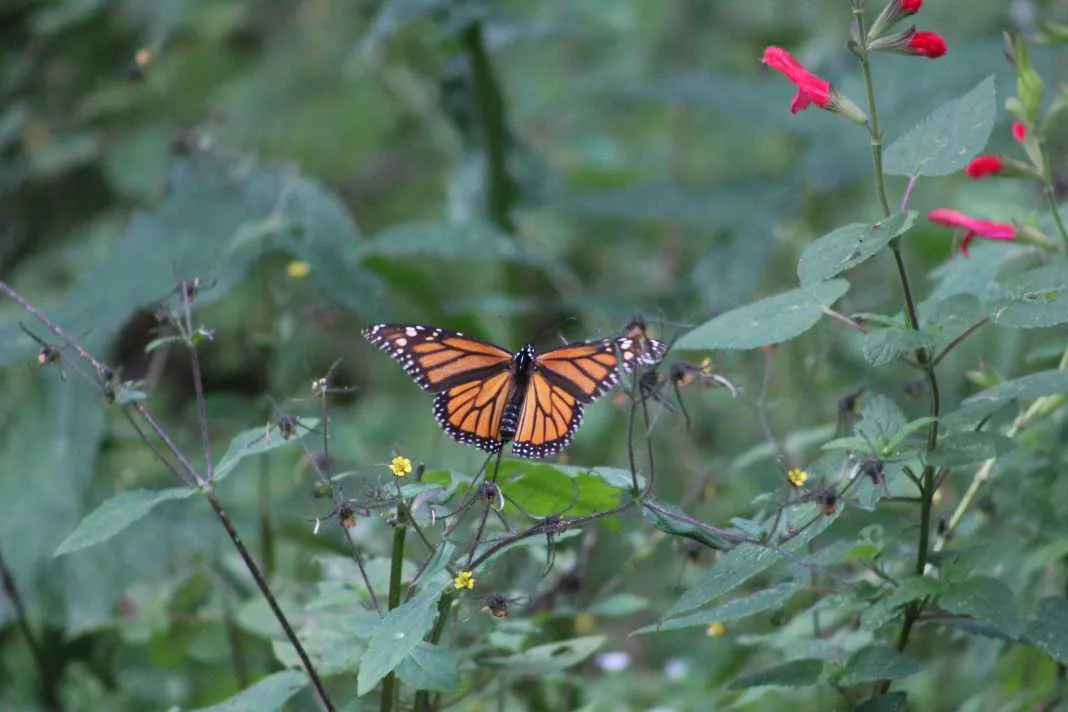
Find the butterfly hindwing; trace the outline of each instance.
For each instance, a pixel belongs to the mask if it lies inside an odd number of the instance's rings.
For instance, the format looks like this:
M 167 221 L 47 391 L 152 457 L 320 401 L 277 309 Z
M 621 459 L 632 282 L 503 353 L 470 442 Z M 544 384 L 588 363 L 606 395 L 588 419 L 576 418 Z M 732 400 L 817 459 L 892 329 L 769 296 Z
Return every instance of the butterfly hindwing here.
M 422 389 L 434 392 L 444 391 L 454 385 L 491 376 L 508 368 L 513 354 L 490 343 L 468 337 L 461 333 L 435 327 L 400 324 L 381 324 L 363 329 L 362 335 L 375 346 L 390 355 Z
M 531 346 L 514 355 L 498 346 L 449 330 L 422 325 L 382 324 L 363 329 L 363 334 L 373 345 L 389 354 L 421 388 L 435 393 L 434 414 L 442 428 L 454 439 L 492 453 L 499 451 L 514 427 L 512 452 L 521 457 L 539 459 L 554 455 L 568 445 L 582 423 L 582 405 L 591 403 L 617 384 L 622 373 L 637 367 L 654 365 L 667 351 L 663 343 L 630 331 L 624 337 L 566 344 L 535 357 Z M 525 381 L 526 385 L 521 395 L 515 389 Z
M 503 371 L 488 378 L 458 384 L 438 393 L 434 400 L 434 414 L 440 426 L 453 438 L 459 442 L 473 445 L 487 452 L 497 452 L 503 444 L 501 436 L 501 421 L 508 406 L 514 387 L 512 376 L 509 371 Z
M 581 425 L 582 419 L 582 404 L 567 390 L 551 382 L 545 374 L 535 371 L 531 376 L 520 413 L 511 452 L 521 457 L 532 459 L 541 459 L 557 453 L 568 445 Z

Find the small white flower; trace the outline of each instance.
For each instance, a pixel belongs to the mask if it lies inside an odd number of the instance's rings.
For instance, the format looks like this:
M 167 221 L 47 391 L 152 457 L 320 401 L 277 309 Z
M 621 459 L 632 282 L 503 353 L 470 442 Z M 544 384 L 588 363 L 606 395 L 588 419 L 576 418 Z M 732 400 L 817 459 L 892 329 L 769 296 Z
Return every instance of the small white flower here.
M 690 666 L 689 661 L 683 658 L 674 658 L 667 661 L 664 668 L 664 673 L 667 678 L 671 680 L 681 680 L 687 676 Z
M 597 654 L 595 658 L 596 664 L 602 669 L 608 672 L 616 672 L 624 670 L 628 668 L 630 663 L 630 655 L 624 651 L 611 651 Z

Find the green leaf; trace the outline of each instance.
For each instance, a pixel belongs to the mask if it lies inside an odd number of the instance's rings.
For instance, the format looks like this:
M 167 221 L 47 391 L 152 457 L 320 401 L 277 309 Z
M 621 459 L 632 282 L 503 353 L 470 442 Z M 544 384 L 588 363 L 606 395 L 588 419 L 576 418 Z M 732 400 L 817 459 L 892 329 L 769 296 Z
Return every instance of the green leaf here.
M 439 692 L 451 692 L 459 688 L 461 681 L 459 669 L 459 657 L 456 651 L 445 647 L 424 642 L 420 642 L 401 662 L 396 669 L 397 675 L 405 686 L 417 690 L 429 690 Z
M 969 92 L 944 104 L 887 147 L 884 159 L 884 172 L 889 175 L 916 176 L 945 176 L 959 171 L 985 147 L 992 130 L 996 113 L 994 75 L 989 75 Z
M 800 257 L 797 273 L 802 286 L 810 286 L 825 281 L 866 261 L 884 249 L 893 238 L 909 230 L 916 216 L 914 211 L 898 213 L 875 224 L 855 223 L 841 227 L 821 237 L 807 246 Z
M 859 649 L 849 660 L 838 683 L 845 686 L 855 685 L 873 682 L 879 680 L 893 680 L 909 676 L 920 671 L 921 667 L 917 662 L 886 646 L 874 645 Z
M 502 658 L 492 658 L 485 661 L 486 666 L 499 667 L 513 675 L 524 675 L 541 676 L 561 671 L 584 661 L 604 644 L 606 636 L 590 636 L 537 646 L 516 654 Z
M 707 625 L 713 622 L 726 622 L 739 619 L 781 607 L 799 590 L 799 583 L 789 582 L 731 600 L 707 610 L 702 610 L 692 614 L 668 619 L 638 629 L 631 635 L 654 633 Z
M 502 491 L 515 505 L 535 516 L 545 516 L 567 512 L 577 501 L 578 494 L 575 483 L 568 477 L 550 465 L 516 463 L 514 466 L 519 472 L 501 479 L 499 483 Z
M 926 459 L 927 463 L 939 467 L 956 467 L 984 461 L 990 458 L 1000 456 L 1014 449 L 1017 445 L 1012 439 L 1000 434 L 985 432 L 964 431 L 949 434 L 940 440 L 936 449 L 929 454 Z
M 908 708 L 908 702 L 907 693 L 903 692 L 894 692 L 870 698 L 862 703 L 854 709 L 854 712 L 906 712 Z
M 988 407 L 999 407 L 1015 400 L 1029 400 L 1048 395 L 1068 392 L 1068 370 L 1058 370 L 1055 369 L 1033 373 L 1019 378 L 1004 382 L 965 399 L 961 405 L 967 406 L 976 405 L 984 405 Z
M 1068 600 L 1060 596 L 1042 598 L 1036 606 L 1035 617 L 1028 622 L 1025 629 L 1026 636 L 1032 644 L 1045 652 L 1058 662 L 1068 662 Z
M 765 686 L 801 687 L 816 684 L 819 680 L 823 670 L 824 662 L 818 659 L 799 659 L 736 678 L 727 687 L 733 690 Z
M 727 550 L 731 548 L 731 542 L 737 540 L 737 534 L 729 530 L 724 530 L 699 522 L 681 511 L 652 498 L 647 498 L 642 508 L 642 515 L 646 522 L 657 529 L 671 535 L 684 537 L 718 550 Z
M 390 672 L 419 645 L 432 626 L 437 610 L 436 604 L 442 593 L 444 587 L 435 585 L 385 615 L 371 636 L 360 664 L 357 680 L 357 696 L 361 696 L 372 690 L 378 682 Z
M 251 686 L 225 701 L 209 707 L 198 708 L 193 712 L 272 712 L 282 709 L 286 702 L 309 684 L 306 674 L 291 670 L 285 670 L 266 676 Z
M 859 415 L 859 419 L 854 429 L 857 434 L 865 438 L 879 450 L 878 455 L 884 457 L 894 454 L 883 451 L 896 435 L 908 426 L 908 422 L 901 408 L 889 398 L 879 393 L 871 393 L 865 398 Z
M 907 438 L 913 433 L 926 428 L 938 419 L 930 416 L 925 416 L 909 422 L 896 433 L 886 440 L 886 449 L 892 452 L 902 445 Z
M 643 597 L 628 593 L 618 593 L 595 603 L 589 607 L 588 612 L 596 616 L 611 617 L 621 617 L 628 616 L 641 611 L 649 607 L 649 600 Z
M 674 347 L 679 350 L 752 349 L 791 340 L 816 325 L 826 310 L 848 291 L 849 283 L 842 279 L 835 279 L 810 287 L 797 288 L 738 308 L 722 314 L 689 332 L 679 339 Z
M 932 347 L 935 342 L 935 338 L 927 333 L 904 328 L 891 328 L 869 331 L 861 336 L 861 350 L 866 360 L 873 366 L 877 367 L 889 364 L 897 360 L 904 355 L 910 354 L 919 349 Z
M 944 588 L 944 584 L 927 577 L 917 576 L 902 580 L 899 586 L 891 590 L 864 610 L 861 616 L 861 629 L 867 631 L 876 630 L 896 618 L 899 614 L 899 610 L 902 606 L 917 600 L 936 595 Z
M 939 603 L 944 609 L 958 614 L 969 615 L 979 620 L 990 624 L 1010 637 L 1016 636 L 1022 627 L 1022 623 L 1013 592 L 1006 584 L 995 578 L 979 575 L 953 584 L 940 596 Z
M 822 516 L 798 535 L 776 548 L 758 544 L 744 543 L 728 552 L 700 579 L 685 592 L 663 618 L 670 619 L 698 608 L 741 585 L 746 581 L 766 570 L 822 533 L 839 516 L 838 512 L 829 516 Z M 816 515 L 818 509 L 815 505 L 804 508 Z
M 93 546 L 114 536 L 146 515 L 156 506 L 166 501 L 188 498 L 198 491 L 193 487 L 178 487 L 159 490 L 133 490 L 124 492 L 105 501 L 79 523 L 75 530 L 68 535 L 58 547 L 52 556 L 56 557 Z
M 1004 294 L 992 303 L 990 309 L 992 321 L 1000 326 L 1015 328 L 1033 328 L 1054 326 L 1068 322 L 1068 261 L 1062 258 L 1056 258 L 1051 263 L 1005 280 L 1002 284 Z
M 273 427 L 254 428 L 241 432 L 232 439 L 227 449 L 215 466 L 215 481 L 219 482 L 231 473 L 243 458 L 253 455 L 264 453 L 293 442 L 307 435 L 309 431 L 317 426 L 320 421 L 316 418 L 301 418 L 297 423 L 293 436 L 287 440 Z

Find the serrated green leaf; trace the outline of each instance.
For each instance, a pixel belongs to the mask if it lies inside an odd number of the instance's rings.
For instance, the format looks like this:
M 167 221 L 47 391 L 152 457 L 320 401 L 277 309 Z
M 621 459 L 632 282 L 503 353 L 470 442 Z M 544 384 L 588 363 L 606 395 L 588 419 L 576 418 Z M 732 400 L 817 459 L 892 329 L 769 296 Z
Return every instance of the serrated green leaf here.
M 873 366 L 878 367 L 892 363 L 904 355 L 910 354 L 919 349 L 932 347 L 935 341 L 933 336 L 924 332 L 901 328 L 871 330 L 861 336 L 861 350 L 866 360 Z
M 782 607 L 801 587 L 795 582 L 790 582 L 728 601 L 713 608 L 674 618 L 669 618 L 636 630 L 632 635 L 655 633 L 707 625 L 713 622 L 728 622 Z
M 928 454 L 926 458 L 927 463 L 939 467 L 955 467 L 984 461 L 993 457 L 998 457 L 1014 449 L 1017 445 L 1012 439 L 1000 434 L 985 432 L 964 431 L 949 434 L 940 440 L 936 449 Z
M 429 690 L 439 692 L 452 692 L 459 688 L 461 681 L 459 666 L 459 657 L 456 651 L 449 648 L 420 641 L 418 646 L 407 655 L 396 668 L 397 675 L 405 686 L 417 690 Z
M 684 335 L 675 344 L 676 350 L 753 349 L 790 340 L 800 335 L 815 325 L 827 309 L 848 291 L 849 285 L 845 280 L 835 279 L 810 287 L 797 288 L 738 308 L 720 315 Z
M 938 598 L 942 608 L 955 613 L 972 616 L 980 621 L 990 624 L 1000 631 L 1011 637 L 1016 636 L 1022 627 L 1022 623 L 1013 592 L 1005 583 L 992 577 L 979 575 L 953 584 Z
M 861 616 L 861 629 L 868 631 L 875 630 L 895 619 L 899 613 L 898 608 L 917 600 L 936 595 L 944 589 L 945 585 L 931 578 L 919 576 L 902 580 L 898 586 L 864 610 Z
M 1034 617 L 1028 621 L 1025 630 L 1026 637 L 1031 643 L 1045 652 L 1055 660 L 1062 662 L 1068 662 L 1068 600 L 1060 596 L 1042 598 L 1037 604 Z
M 1051 263 L 1008 279 L 1002 283 L 1003 295 L 992 303 L 990 309 L 992 320 L 1000 326 L 1016 328 L 1036 328 L 1053 326 L 1068 322 L 1068 261 L 1056 257 Z
M 996 113 L 994 76 L 983 79 L 972 91 L 944 104 L 887 147 L 884 159 L 884 172 L 889 175 L 916 176 L 940 176 L 949 175 L 960 170 L 985 147 L 992 130 Z
M 430 629 L 437 611 L 437 602 L 443 591 L 443 586 L 433 585 L 425 591 L 397 608 L 386 613 L 371 636 L 360 664 L 357 679 L 357 696 L 361 696 L 372 690 L 379 681 L 398 666 L 421 642 Z
M 824 665 L 824 661 L 810 658 L 796 660 L 736 678 L 728 685 L 728 689 L 734 690 L 765 686 L 803 687 L 815 684 L 819 681 Z
M 1052 394 L 1068 393 L 1068 370 L 1058 370 L 1054 369 L 1034 373 L 1002 383 L 969 397 L 962 402 L 963 406 L 980 405 L 991 407 L 1004 405 L 1015 400 L 1029 400 Z
M 901 408 L 889 398 L 879 393 L 871 393 L 864 400 L 859 415 L 859 419 L 854 429 L 856 433 L 864 438 L 878 449 L 885 448 L 892 439 L 907 426 L 908 422 Z M 878 455 L 884 457 L 892 454 L 879 451 Z
M 124 492 L 105 501 L 79 523 L 75 530 L 69 534 L 57 548 L 53 556 L 57 557 L 95 545 L 111 538 L 148 514 L 152 509 L 166 501 L 188 498 L 198 491 L 193 487 L 178 487 L 159 490 L 133 490 Z
M 757 544 L 743 543 L 726 553 L 707 573 L 685 592 L 665 615 L 665 619 L 674 618 L 700 607 L 740 586 L 746 581 L 766 570 L 822 533 L 837 518 L 839 511 L 829 516 L 822 516 L 798 535 L 776 548 Z M 815 515 L 818 511 L 818 507 L 812 506 L 807 508 Z
M 215 482 L 221 481 L 235 469 L 242 459 L 249 456 L 264 453 L 291 443 L 307 435 L 309 431 L 318 426 L 319 418 L 302 418 L 298 420 L 293 436 L 287 440 L 272 426 L 251 429 L 241 432 L 232 439 L 227 449 L 215 466 Z
M 483 662 L 488 666 L 498 667 L 514 675 L 545 675 L 561 671 L 584 661 L 604 644 L 606 638 L 602 636 L 590 636 L 536 646 L 516 654 L 502 658 L 492 658 Z
M 309 684 L 306 674 L 291 670 L 285 670 L 266 676 L 251 686 L 223 702 L 207 707 L 198 708 L 193 712 L 271 712 L 282 709 L 286 702 Z
M 874 645 L 859 649 L 849 660 L 838 683 L 845 686 L 855 685 L 873 682 L 879 680 L 894 680 L 909 676 L 920 671 L 921 667 L 917 662 L 886 646 Z
M 874 224 L 856 223 L 839 228 L 821 237 L 807 246 L 800 257 L 797 273 L 802 286 L 810 286 L 834 277 L 866 261 L 884 249 L 893 238 L 909 230 L 916 216 L 914 211 L 899 213 Z
M 932 423 L 939 419 L 929 416 L 925 416 L 909 422 L 895 434 L 886 440 L 886 446 L 887 450 L 894 451 L 911 435 L 920 430 L 925 429 Z

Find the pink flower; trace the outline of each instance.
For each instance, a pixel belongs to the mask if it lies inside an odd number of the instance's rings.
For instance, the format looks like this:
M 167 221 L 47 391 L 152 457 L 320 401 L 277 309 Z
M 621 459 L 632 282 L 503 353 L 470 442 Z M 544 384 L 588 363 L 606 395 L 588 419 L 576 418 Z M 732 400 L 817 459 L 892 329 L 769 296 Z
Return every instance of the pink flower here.
M 791 113 L 796 113 L 807 108 L 811 103 L 827 109 L 832 103 L 832 90 L 829 82 L 810 72 L 785 50 L 778 47 L 771 46 L 765 49 L 762 62 L 782 74 L 797 87 L 797 92 L 792 101 L 790 107 Z
M 1027 128 L 1021 121 L 1014 121 L 1011 128 L 1014 139 L 1019 143 L 1023 143 L 1027 138 Z
M 929 212 L 927 217 L 931 222 L 948 227 L 964 228 L 966 232 L 961 244 L 961 251 L 966 257 L 968 253 L 968 245 L 975 236 L 997 240 L 1012 240 L 1016 238 L 1017 234 L 1016 228 L 1011 224 L 1001 223 L 973 218 L 958 211 L 946 208 L 939 208 Z
M 965 169 L 966 175 L 973 179 L 979 179 L 1000 173 L 1004 167 L 1004 163 L 1000 157 L 992 155 L 981 155 L 969 162 Z
M 898 0 L 900 12 L 905 15 L 911 15 L 917 13 L 922 8 L 923 0 Z
M 908 46 L 911 53 L 933 59 L 946 55 L 947 47 L 945 40 L 935 32 L 918 31 L 911 34 L 908 41 Z

